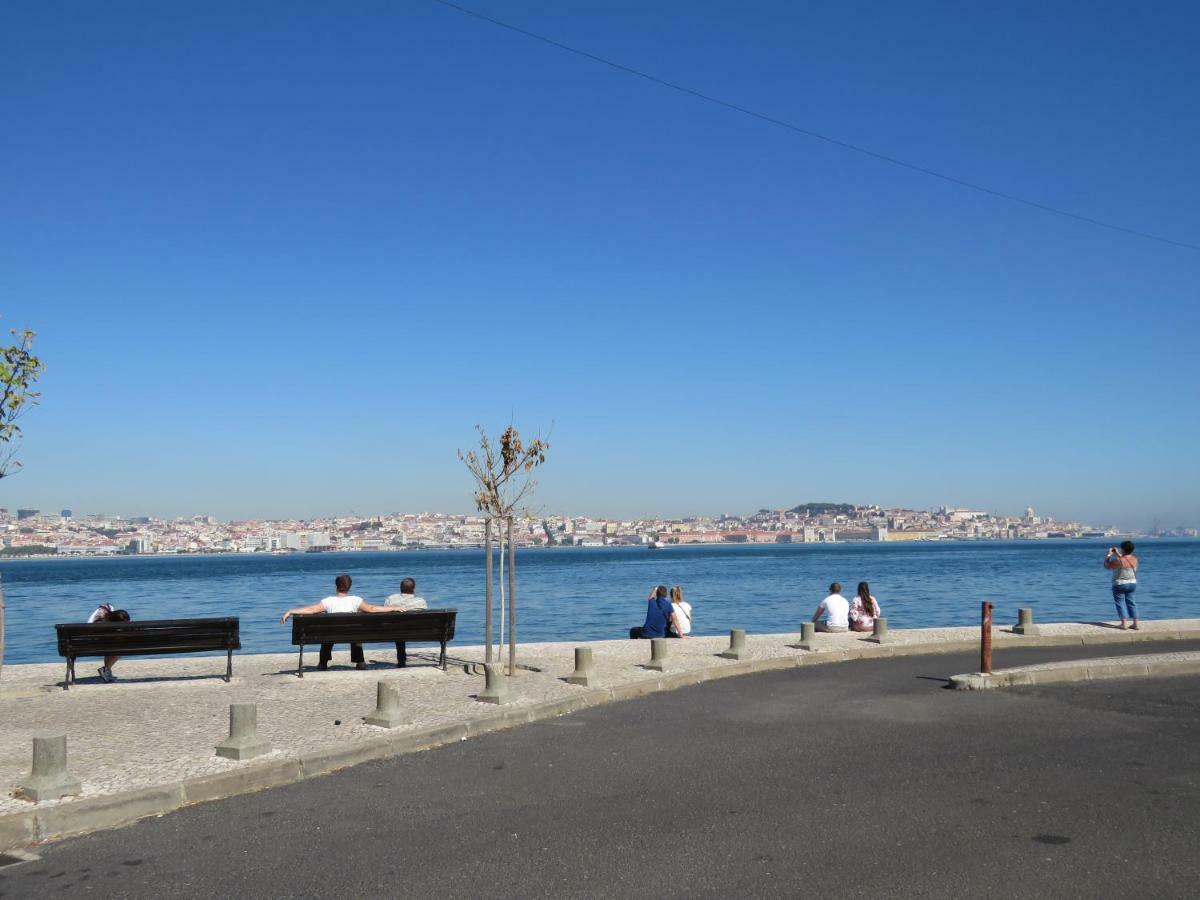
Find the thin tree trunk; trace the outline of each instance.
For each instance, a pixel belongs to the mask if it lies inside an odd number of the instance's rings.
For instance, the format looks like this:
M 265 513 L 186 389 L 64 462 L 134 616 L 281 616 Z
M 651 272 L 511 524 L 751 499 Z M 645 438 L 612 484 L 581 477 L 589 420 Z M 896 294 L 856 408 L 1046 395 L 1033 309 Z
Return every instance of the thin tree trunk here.
M 5 610 L 2 579 L 0 575 L 0 674 L 2 676 L 5 644 Z
M 507 609 L 505 584 L 504 580 L 505 568 L 505 533 L 502 522 L 497 529 L 499 548 L 499 565 L 498 580 L 500 599 L 500 613 L 499 630 L 497 636 L 497 659 L 502 661 L 505 636 Z
M 509 615 L 508 627 L 509 647 L 509 657 L 508 664 L 510 677 L 516 674 L 516 591 L 515 568 L 515 544 L 513 540 L 513 519 L 510 515 L 507 522 L 507 531 L 509 551 L 508 587 Z
M 493 660 L 493 557 L 492 519 L 488 517 L 485 521 L 485 637 L 486 641 L 485 662 L 490 664 Z

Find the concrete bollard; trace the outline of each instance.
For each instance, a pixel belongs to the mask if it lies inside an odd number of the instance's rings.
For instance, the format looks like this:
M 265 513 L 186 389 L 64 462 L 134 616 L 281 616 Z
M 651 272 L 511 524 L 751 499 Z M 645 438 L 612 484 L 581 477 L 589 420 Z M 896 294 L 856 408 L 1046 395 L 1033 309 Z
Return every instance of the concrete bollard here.
M 594 667 L 592 651 L 591 647 L 578 647 L 574 649 L 575 661 L 575 671 L 565 679 L 569 683 L 585 686 L 589 686 L 596 681 L 596 673 Z
M 814 650 L 815 629 L 815 625 L 812 621 L 802 623 L 801 628 L 801 640 L 795 645 L 797 649 L 810 650 Z
M 405 718 L 402 713 L 400 695 L 398 687 L 381 680 L 377 684 L 377 704 L 375 710 L 363 719 L 366 724 L 389 729 L 405 724 Z
M 81 782 L 66 771 L 67 748 L 65 735 L 37 736 L 33 737 L 32 770 L 30 776 L 15 786 L 14 797 L 36 803 L 82 793 Z
M 661 672 L 665 670 L 665 662 L 667 655 L 668 639 L 664 638 L 653 638 L 651 641 L 651 658 L 649 662 L 644 664 L 644 668 Z
M 270 744 L 259 739 L 257 732 L 257 705 L 253 703 L 235 703 L 230 705 L 230 730 L 228 738 L 214 747 L 217 756 L 235 760 L 245 760 L 269 753 L 271 749 Z
M 748 653 L 746 646 L 746 633 L 744 629 L 731 629 L 730 634 L 730 647 L 718 654 L 721 657 L 731 659 L 740 660 L 747 657 Z
M 876 617 L 874 621 L 874 630 L 872 636 L 866 640 L 879 644 L 888 643 L 892 641 L 891 640 L 888 629 L 888 622 L 886 618 L 882 617 Z
M 485 689 L 477 694 L 476 700 L 501 705 L 509 701 L 509 690 L 508 679 L 503 673 L 503 665 L 498 663 L 490 663 L 485 665 Z
M 1039 630 L 1038 626 L 1034 624 L 1032 608 L 1018 608 L 1018 623 L 1013 629 L 1014 633 L 1022 635 L 1034 636 L 1039 634 Z

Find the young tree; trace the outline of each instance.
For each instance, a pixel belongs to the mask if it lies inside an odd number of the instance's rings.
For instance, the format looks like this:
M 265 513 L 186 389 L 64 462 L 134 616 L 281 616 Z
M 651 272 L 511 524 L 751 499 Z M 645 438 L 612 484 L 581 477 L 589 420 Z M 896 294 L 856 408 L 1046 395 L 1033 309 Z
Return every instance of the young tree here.
M 27 330 L 18 332 L 15 328 L 12 333 L 16 341 L 13 345 L 0 349 L 0 479 L 15 473 L 22 465 L 14 457 L 20 443 L 21 431 L 17 421 L 28 408 L 36 404 L 40 394 L 30 389 L 45 367 L 32 351 L 34 332 Z M 3 668 L 5 632 L 3 586 L 0 581 L 0 674 Z
M 511 676 L 516 670 L 516 603 L 515 546 L 513 540 L 513 518 L 520 502 L 533 491 L 537 483 L 532 477 L 533 470 L 544 462 L 549 443 L 538 437 L 525 444 L 516 428 L 510 424 L 494 442 L 481 426 L 475 426 L 479 436 L 479 449 L 458 453 L 476 483 L 475 504 L 485 520 L 485 662 L 493 662 L 493 524 L 498 525 L 502 567 L 505 543 L 508 549 L 508 671 Z

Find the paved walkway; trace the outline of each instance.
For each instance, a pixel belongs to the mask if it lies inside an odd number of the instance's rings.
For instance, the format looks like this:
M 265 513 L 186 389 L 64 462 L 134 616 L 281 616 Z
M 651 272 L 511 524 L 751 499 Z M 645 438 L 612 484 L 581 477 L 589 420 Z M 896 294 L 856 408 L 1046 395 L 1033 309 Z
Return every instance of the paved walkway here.
M 421 753 L 406 754 L 266 791 L 200 804 L 130 826 L 35 847 L 42 860 L 0 870 L 0 897 L 164 898 L 436 897 L 541 898 L 917 897 L 924 898 L 1195 898 L 1200 892 L 1200 856 L 1194 851 L 1200 820 L 1200 679 L 1145 679 L 968 694 L 946 690 L 937 675 L 970 669 L 975 651 L 763 672 L 586 710 Z M 1006 649 L 1009 666 L 1089 656 L 1092 647 Z M 1192 651 L 1200 641 L 1166 643 Z M 1108 647 L 1108 655 L 1144 648 Z
M 371 669 L 360 673 L 349 666 L 348 652 L 335 653 L 333 669 L 295 678 L 295 655 L 235 655 L 233 683 L 223 683 L 224 658 L 208 657 L 125 660 L 116 667 L 122 681 L 108 686 L 95 677 L 83 679 L 68 692 L 56 688 L 65 667 L 58 664 L 5 666 L 0 684 L 0 765 L 0 817 L 30 810 L 32 805 L 8 795 L 7 788 L 28 775 L 34 734 L 67 734 L 70 771 L 83 781 L 82 801 L 183 782 L 262 765 L 263 758 L 239 763 L 214 756 L 214 745 L 226 737 L 230 702 L 257 702 L 260 735 L 275 747 L 268 760 L 296 760 L 325 752 L 324 762 L 304 774 L 359 762 L 353 755 L 335 756 L 342 749 L 377 747 L 383 734 L 392 739 L 441 727 L 496 721 L 502 710 L 510 725 L 525 710 L 545 709 L 548 702 L 590 698 L 583 706 L 729 674 L 866 657 L 969 649 L 978 644 L 978 628 L 893 630 L 890 644 L 876 645 L 855 634 L 817 636 L 814 651 L 795 650 L 798 634 L 750 635 L 747 640 L 748 658 L 740 662 L 715 656 L 728 645 L 728 637 L 672 641 L 664 675 L 641 667 L 649 656 L 649 642 L 624 640 L 588 642 L 594 653 L 598 686 L 580 687 L 562 680 L 573 670 L 573 642 L 522 645 L 519 660 L 527 669 L 513 681 L 512 703 L 500 709 L 474 700 L 484 681 L 465 663 L 482 659 L 482 647 L 451 648 L 453 665 L 444 673 L 434 665 L 434 652 L 412 651 L 408 669 L 395 669 L 393 651 L 367 647 Z M 994 634 L 998 666 L 1006 647 L 1124 642 L 1200 636 L 1200 619 L 1145 622 L 1141 632 L 1123 632 L 1103 624 L 1045 624 L 1039 637 L 1019 636 L 999 627 Z M 375 706 L 376 682 L 382 679 L 399 687 L 408 723 L 390 732 L 362 723 Z M 79 803 L 80 797 L 38 804 L 40 811 Z

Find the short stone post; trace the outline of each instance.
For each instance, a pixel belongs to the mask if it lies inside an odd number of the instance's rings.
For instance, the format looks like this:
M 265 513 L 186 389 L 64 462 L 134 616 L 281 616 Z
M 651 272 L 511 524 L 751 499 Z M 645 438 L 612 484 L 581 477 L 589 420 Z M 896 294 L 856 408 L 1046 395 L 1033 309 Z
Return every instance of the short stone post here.
M 653 638 L 651 641 L 651 658 L 649 662 L 644 665 L 644 668 L 661 672 L 665 670 L 665 662 L 667 655 L 668 643 L 668 639 L 664 638 Z
M 214 747 L 217 756 L 240 761 L 259 756 L 270 752 L 271 748 L 270 743 L 260 740 L 257 734 L 257 705 L 253 703 L 235 703 L 230 705 L 230 730 L 228 738 Z
M 1018 608 L 1018 623 L 1013 629 L 1014 633 L 1022 635 L 1034 636 L 1039 634 L 1039 627 L 1033 623 L 1033 608 Z
M 801 625 L 801 638 L 799 642 L 796 646 L 798 649 L 809 650 L 814 649 L 815 629 L 815 624 L 811 622 L 803 622 Z
M 15 786 L 14 794 L 17 798 L 27 800 L 35 803 L 81 793 L 81 782 L 66 771 L 66 735 L 47 736 L 37 736 L 33 737 L 32 770 L 30 776 Z
M 874 630 L 872 636 L 866 640 L 879 644 L 887 643 L 891 642 L 888 627 L 888 620 L 883 617 L 876 617 L 874 621 Z
M 594 667 L 592 651 L 591 647 L 578 647 L 574 649 L 575 663 L 575 671 L 565 679 L 568 683 L 586 686 L 590 686 L 596 679 L 596 673 Z
M 402 713 L 400 695 L 398 687 L 381 680 L 377 684 L 377 704 L 375 710 L 369 715 L 364 718 L 365 724 L 390 729 L 405 723 L 405 719 Z
M 498 704 L 508 703 L 509 697 L 508 678 L 503 673 L 503 666 L 498 663 L 487 663 L 485 667 L 485 689 L 477 694 L 477 701 Z
M 748 657 L 748 652 L 746 646 L 746 633 L 744 629 L 731 629 L 730 634 L 730 646 L 718 655 L 724 658 L 739 660 Z

